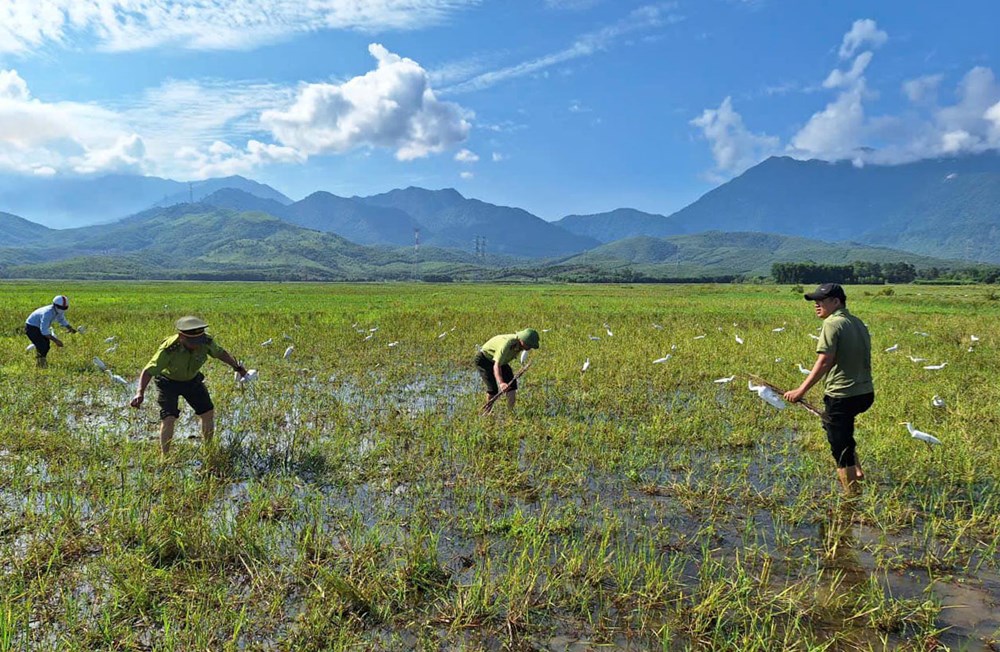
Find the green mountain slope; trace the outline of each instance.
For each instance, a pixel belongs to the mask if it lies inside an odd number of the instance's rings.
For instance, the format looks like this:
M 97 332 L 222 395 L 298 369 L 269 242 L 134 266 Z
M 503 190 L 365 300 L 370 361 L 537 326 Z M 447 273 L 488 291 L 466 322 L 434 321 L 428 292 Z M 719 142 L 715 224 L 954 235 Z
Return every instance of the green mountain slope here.
M 46 227 L 27 220 L 15 215 L 0 212 L 0 246 L 8 247 L 33 244 L 47 237 L 52 231 Z
M 593 238 L 602 243 L 640 236 L 666 237 L 691 232 L 683 224 L 673 219 L 628 208 L 621 208 L 610 212 L 587 215 L 570 215 L 552 223 L 572 233 Z
M 732 274 L 737 275 L 768 275 L 772 265 L 777 262 L 811 262 L 823 264 L 847 264 L 855 261 L 874 262 L 907 262 L 918 268 L 954 266 L 955 262 L 881 247 L 868 246 L 855 243 L 829 243 L 803 238 L 760 233 L 707 232 L 693 235 L 674 236 L 662 239 L 643 236 L 614 242 L 562 261 L 563 264 L 599 266 L 603 267 L 630 266 L 646 272 L 655 271 L 671 276 Z

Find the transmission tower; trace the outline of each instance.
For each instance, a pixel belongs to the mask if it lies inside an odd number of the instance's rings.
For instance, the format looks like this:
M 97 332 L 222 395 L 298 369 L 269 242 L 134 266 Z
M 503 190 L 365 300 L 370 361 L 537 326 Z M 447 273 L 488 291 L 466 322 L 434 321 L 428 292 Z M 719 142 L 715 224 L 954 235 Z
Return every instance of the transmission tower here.
M 418 251 L 420 243 L 420 228 L 414 228 L 414 251 Z

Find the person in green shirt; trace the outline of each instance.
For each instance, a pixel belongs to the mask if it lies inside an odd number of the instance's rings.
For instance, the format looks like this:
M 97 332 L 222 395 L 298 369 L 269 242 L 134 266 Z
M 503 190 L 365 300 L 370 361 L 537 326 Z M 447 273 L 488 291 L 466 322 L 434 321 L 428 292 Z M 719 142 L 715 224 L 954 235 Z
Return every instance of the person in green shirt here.
M 493 337 L 480 347 L 474 362 L 485 384 L 488 400 L 501 392 L 506 393 L 508 405 L 511 409 L 515 406 L 517 383 L 509 363 L 522 351 L 539 348 L 539 334 L 535 329 L 527 328 L 513 334 L 504 334 Z M 493 410 L 491 405 L 487 412 Z
M 823 426 L 837 466 L 838 478 L 845 491 L 850 495 L 858 494 L 864 475 L 857 458 L 854 435 L 855 417 L 869 409 L 874 404 L 874 391 L 871 367 L 871 344 L 869 331 L 862 321 L 847 310 L 846 295 L 840 284 L 826 283 L 804 296 L 807 301 L 814 301 L 816 316 L 824 320 L 816 351 L 818 358 L 809 374 L 798 388 L 785 393 L 784 398 L 793 403 L 799 401 L 810 388 L 824 378 L 824 405 Z
M 247 370 L 205 332 L 208 324 L 196 317 L 188 316 L 177 320 L 175 325 L 179 333 L 164 340 L 149 362 L 141 371 L 137 392 L 130 402 L 131 407 L 138 408 L 143 404 L 145 391 L 151 379 L 155 378 L 158 394 L 157 402 L 160 408 L 160 442 L 162 454 L 167 456 L 174 431 L 175 423 L 180 414 L 178 398 L 183 397 L 201 419 L 202 435 L 206 442 L 210 442 L 214 433 L 214 406 L 200 370 L 210 356 L 229 364 L 242 378 L 246 376 Z

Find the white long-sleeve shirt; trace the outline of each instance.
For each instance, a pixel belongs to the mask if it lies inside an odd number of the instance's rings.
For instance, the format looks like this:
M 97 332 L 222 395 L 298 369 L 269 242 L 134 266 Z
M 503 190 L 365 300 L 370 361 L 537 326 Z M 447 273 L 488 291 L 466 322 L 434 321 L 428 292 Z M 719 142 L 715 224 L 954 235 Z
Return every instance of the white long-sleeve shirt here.
M 65 311 L 59 309 L 52 305 L 39 308 L 30 314 L 25 323 L 39 328 L 42 335 L 48 337 L 51 333 L 51 327 L 53 320 L 67 328 L 71 327 L 65 316 Z

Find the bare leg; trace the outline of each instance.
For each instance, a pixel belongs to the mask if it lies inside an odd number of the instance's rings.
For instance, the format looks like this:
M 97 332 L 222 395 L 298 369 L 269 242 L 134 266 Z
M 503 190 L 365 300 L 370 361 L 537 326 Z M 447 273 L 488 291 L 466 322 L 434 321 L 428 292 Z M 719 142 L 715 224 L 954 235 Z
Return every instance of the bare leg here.
M 510 409 L 513 410 L 515 406 L 516 398 L 516 390 L 507 392 L 507 403 Z
M 214 433 L 214 410 L 211 410 L 200 415 L 201 423 L 202 437 L 206 443 L 211 443 Z
M 176 417 L 168 416 L 161 420 L 160 431 L 160 442 L 162 455 L 165 456 L 169 453 L 170 444 L 173 437 Z
M 844 468 L 838 468 L 837 471 L 839 480 L 845 492 L 849 496 L 858 496 L 861 492 L 860 478 L 856 465 Z

